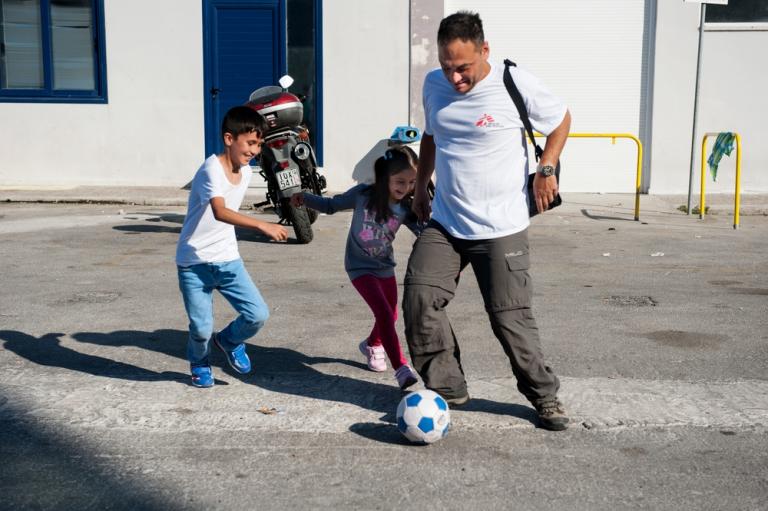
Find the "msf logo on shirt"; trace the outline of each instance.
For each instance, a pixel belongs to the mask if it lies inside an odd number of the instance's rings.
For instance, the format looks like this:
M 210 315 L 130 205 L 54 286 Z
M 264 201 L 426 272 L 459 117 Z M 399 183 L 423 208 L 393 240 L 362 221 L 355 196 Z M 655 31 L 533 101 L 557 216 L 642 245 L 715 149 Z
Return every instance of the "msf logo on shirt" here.
M 475 126 L 485 128 L 502 127 L 502 125 L 494 120 L 494 118 L 490 115 L 485 113 L 475 122 Z

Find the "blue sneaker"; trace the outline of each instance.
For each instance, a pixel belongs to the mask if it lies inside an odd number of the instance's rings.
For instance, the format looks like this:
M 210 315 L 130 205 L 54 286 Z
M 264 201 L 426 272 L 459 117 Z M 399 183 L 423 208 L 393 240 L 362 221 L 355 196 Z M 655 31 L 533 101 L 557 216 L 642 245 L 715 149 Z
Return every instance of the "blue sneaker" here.
M 192 385 L 201 388 L 208 388 L 214 386 L 214 380 L 211 368 L 208 364 L 201 365 L 191 365 Z
M 248 374 L 251 370 L 251 363 L 246 351 L 244 343 L 239 345 L 233 350 L 227 350 L 222 344 L 217 334 L 214 334 L 213 339 L 216 346 L 223 351 L 230 366 L 237 372 L 241 374 Z

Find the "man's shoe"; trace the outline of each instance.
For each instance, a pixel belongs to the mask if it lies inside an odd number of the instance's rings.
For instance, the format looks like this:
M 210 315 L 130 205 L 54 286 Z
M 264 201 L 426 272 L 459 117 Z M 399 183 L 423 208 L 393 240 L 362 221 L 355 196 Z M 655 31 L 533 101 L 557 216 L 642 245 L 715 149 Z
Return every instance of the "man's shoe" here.
M 450 398 L 445 398 L 445 400 L 450 407 L 458 407 L 466 404 L 469 402 L 470 398 L 469 394 L 467 394 L 462 396 Z
M 370 370 L 377 372 L 387 371 L 386 354 L 382 345 L 375 346 L 369 346 L 366 339 L 360 343 L 359 348 L 360 352 L 367 358 L 367 365 Z
M 201 388 L 208 388 L 214 386 L 214 379 L 210 365 L 206 364 L 202 365 L 191 365 L 191 380 L 193 386 Z
M 406 364 L 397 369 L 395 373 L 396 378 L 401 390 L 405 390 L 418 382 L 417 376 L 413 370 Z
M 228 362 L 232 369 L 241 374 L 248 374 L 251 370 L 251 363 L 246 351 L 244 343 L 239 345 L 233 350 L 227 350 L 222 344 L 217 334 L 213 334 L 213 339 L 216 346 L 223 351 L 226 356 Z
M 555 397 L 534 404 L 539 418 L 540 426 L 545 429 L 553 431 L 561 431 L 567 429 L 569 421 L 562 403 Z

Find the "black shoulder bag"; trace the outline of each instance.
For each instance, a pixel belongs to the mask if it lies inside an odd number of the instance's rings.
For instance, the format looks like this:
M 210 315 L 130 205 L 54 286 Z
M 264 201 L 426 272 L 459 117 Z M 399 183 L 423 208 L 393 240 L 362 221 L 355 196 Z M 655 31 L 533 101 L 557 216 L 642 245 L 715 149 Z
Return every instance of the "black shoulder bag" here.
M 503 78 L 505 86 L 518 111 L 531 142 L 535 149 L 535 158 L 537 163 L 543 153 L 543 149 L 536 143 L 532 128 L 523 99 L 511 76 L 509 67 L 517 65 L 512 61 L 504 59 L 505 69 Z M 537 208 L 533 191 L 533 183 L 536 170 L 527 177 L 527 193 L 529 217 L 533 217 L 539 213 Z M 551 209 L 562 204 L 562 199 L 559 192 L 547 208 Z M 556 166 L 555 175 L 559 186 L 559 178 L 561 165 L 559 159 Z

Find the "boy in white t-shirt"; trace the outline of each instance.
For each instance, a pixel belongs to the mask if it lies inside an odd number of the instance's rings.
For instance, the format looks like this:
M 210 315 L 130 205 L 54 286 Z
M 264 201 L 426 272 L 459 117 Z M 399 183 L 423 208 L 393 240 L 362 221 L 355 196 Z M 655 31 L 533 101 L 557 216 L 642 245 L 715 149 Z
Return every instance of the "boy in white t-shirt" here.
M 215 383 L 209 362 L 210 344 L 211 340 L 224 352 L 231 367 L 238 373 L 245 374 L 252 368 L 243 343 L 258 332 L 269 316 L 268 307 L 250 277 L 239 254 L 234 226 L 256 229 L 275 241 L 287 240 L 287 229 L 277 224 L 265 222 L 238 212 L 252 176 L 250 161 L 260 154 L 263 134 L 266 128 L 263 118 L 253 110 L 243 105 L 229 109 L 222 123 L 223 153 L 207 158 L 194 177 L 189 198 L 188 209 L 177 246 L 176 259 L 180 287 L 189 321 L 189 336 L 187 354 L 191 366 L 192 384 L 197 387 L 211 387 Z M 220 332 L 215 333 L 212 302 L 214 290 L 218 290 L 240 315 Z

